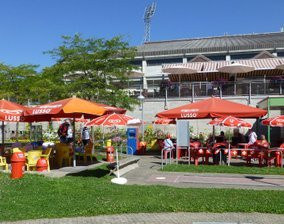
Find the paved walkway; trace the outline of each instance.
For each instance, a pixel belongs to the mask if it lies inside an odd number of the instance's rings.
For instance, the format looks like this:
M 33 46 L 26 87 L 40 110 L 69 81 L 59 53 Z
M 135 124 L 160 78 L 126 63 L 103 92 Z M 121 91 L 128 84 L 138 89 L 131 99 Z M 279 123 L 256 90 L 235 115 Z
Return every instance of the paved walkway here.
M 134 214 L 112 215 L 107 216 L 85 217 L 54 219 L 28 220 L 16 222 L 6 222 L 2 223 L 17 224 L 116 224 L 120 223 L 127 224 L 284 224 L 284 216 L 282 215 L 265 214 L 255 213 L 188 213 L 141 213 L 139 214 Z
M 151 156 L 142 156 L 139 162 L 139 168 L 135 169 L 123 176 L 127 178 L 129 184 L 150 185 L 154 185 L 158 184 L 179 187 L 192 187 L 213 188 L 230 188 L 253 189 L 267 189 L 284 190 L 284 176 L 278 175 L 255 175 L 231 174 L 227 174 L 205 173 L 207 174 L 199 173 L 168 172 L 163 172 L 159 171 L 160 167 L 160 161 L 159 157 Z

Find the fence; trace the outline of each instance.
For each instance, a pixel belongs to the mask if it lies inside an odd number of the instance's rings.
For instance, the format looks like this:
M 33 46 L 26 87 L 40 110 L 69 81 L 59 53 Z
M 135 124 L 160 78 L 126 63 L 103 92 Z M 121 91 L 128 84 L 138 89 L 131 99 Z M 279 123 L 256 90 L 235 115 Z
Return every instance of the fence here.
M 226 82 L 200 82 L 182 83 L 178 83 L 170 82 L 164 83 L 158 80 L 148 81 L 148 88 L 143 91 L 143 95 L 147 98 L 166 98 L 164 97 L 173 98 L 187 98 L 215 96 L 245 96 L 268 95 L 283 95 L 284 81 L 282 80 L 266 80 L 248 81 Z M 138 96 L 140 92 L 139 88 L 136 89 L 132 88 L 132 91 L 129 91 L 129 94 L 134 97 Z

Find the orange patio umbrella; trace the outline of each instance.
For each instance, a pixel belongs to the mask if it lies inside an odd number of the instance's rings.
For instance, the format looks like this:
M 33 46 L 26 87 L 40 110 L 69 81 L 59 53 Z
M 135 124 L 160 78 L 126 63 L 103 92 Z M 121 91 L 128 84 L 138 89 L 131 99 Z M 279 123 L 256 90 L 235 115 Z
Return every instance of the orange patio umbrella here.
M 89 121 L 90 120 L 82 117 L 80 118 L 75 118 L 75 122 L 85 123 Z M 61 122 L 65 119 L 67 118 L 51 118 L 51 121 L 54 121 Z
M 95 103 L 96 105 L 104 107 L 106 111 L 105 114 L 110 114 L 114 113 L 119 114 L 125 114 L 127 110 L 122 108 L 111 106 L 105 104 Z
M 61 100 L 30 108 L 24 111 L 25 120 L 30 122 L 35 121 L 39 122 L 40 121 L 49 121 L 53 118 L 80 118 L 83 116 L 92 118 L 103 115 L 107 110 L 103 107 L 90 101 L 89 101 L 75 97 L 67 98 L 68 99 Z
M 30 122 L 37 121 L 37 122 L 42 121 L 49 121 L 53 118 L 73 118 L 73 138 L 75 142 L 75 118 L 81 118 L 84 114 L 84 117 L 97 117 L 102 115 L 106 112 L 105 108 L 94 103 L 93 102 L 82 99 L 75 97 L 71 97 L 73 98 L 69 98 L 42 105 L 25 110 L 24 114 L 25 116 L 25 120 Z M 75 153 L 73 153 L 73 166 L 76 167 L 76 162 Z
M 162 118 L 192 119 L 213 118 L 219 117 L 232 116 L 240 118 L 258 118 L 264 116 L 268 111 L 238 103 L 233 102 L 218 98 L 213 97 L 208 99 L 178 107 L 158 113 L 156 116 Z

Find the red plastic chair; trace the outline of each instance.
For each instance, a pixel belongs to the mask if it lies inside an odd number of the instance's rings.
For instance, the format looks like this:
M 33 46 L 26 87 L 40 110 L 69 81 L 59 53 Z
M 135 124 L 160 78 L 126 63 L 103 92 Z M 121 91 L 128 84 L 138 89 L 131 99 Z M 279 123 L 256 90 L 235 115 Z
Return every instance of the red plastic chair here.
M 248 152 L 247 159 L 247 163 L 250 164 L 251 164 L 251 159 L 258 159 L 259 163 L 259 166 L 262 166 L 263 164 L 263 162 L 266 156 L 265 156 L 266 154 L 265 149 L 266 151 L 269 147 L 269 143 L 268 142 L 264 143 L 262 143 L 262 140 L 257 140 L 254 144 L 249 146 L 249 148 L 255 149 L 253 150 Z
M 275 152 L 276 156 L 276 161 L 275 165 L 281 167 L 282 167 L 282 160 L 284 149 L 284 143 L 282 143 L 279 148 L 283 149 L 282 153 L 280 152 Z
M 195 165 L 197 166 L 198 164 L 198 159 L 201 158 L 202 158 L 204 162 L 205 152 L 205 150 L 200 148 L 201 147 L 201 143 L 197 141 L 194 142 L 191 142 L 190 145 L 191 156 L 194 160 Z
M 273 165 L 272 164 L 273 159 L 274 161 L 274 165 L 277 166 L 281 167 L 282 165 L 282 153 L 277 151 L 275 152 L 267 152 L 265 155 L 266 164 L 269 166 Z M 284 143 L 282 143 L 279 148 L 282 148 L 284 151 Z
M 217 160 L 215 161 L 214 160 L 214 158 L 217 159 L 217 157 L 217 156 L 220 152 L 221 150 L 225 148 L 224 152 L 225 156 L 227 153 L 228 155 L 227 144 L 228 143 L 222 142 L 218 143 L 215 143 L 212 148 L 213 163 L 214 162 L 216 163 L 215 164 L 219 163 L 218 162 Z

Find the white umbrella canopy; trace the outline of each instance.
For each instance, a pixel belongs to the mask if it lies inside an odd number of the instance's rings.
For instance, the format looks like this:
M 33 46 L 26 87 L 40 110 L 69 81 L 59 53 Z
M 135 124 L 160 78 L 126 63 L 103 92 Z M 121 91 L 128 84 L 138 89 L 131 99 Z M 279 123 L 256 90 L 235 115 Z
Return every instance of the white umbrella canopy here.
M 166 73 L 175 74 L 192 74 L 197 73 L 197 70 L 189 67 L 178 65 L 174 66 L 165 68 L 162 68 L 162 72 Z
M 224 73 L 236 74 L 239 73 L 247 73 L 255 70 L 255 67 L 242 64 L 238 63 L 234 63 L 232 64 L 226 65 L 222 67 L 218 68 L 218 71 Z

